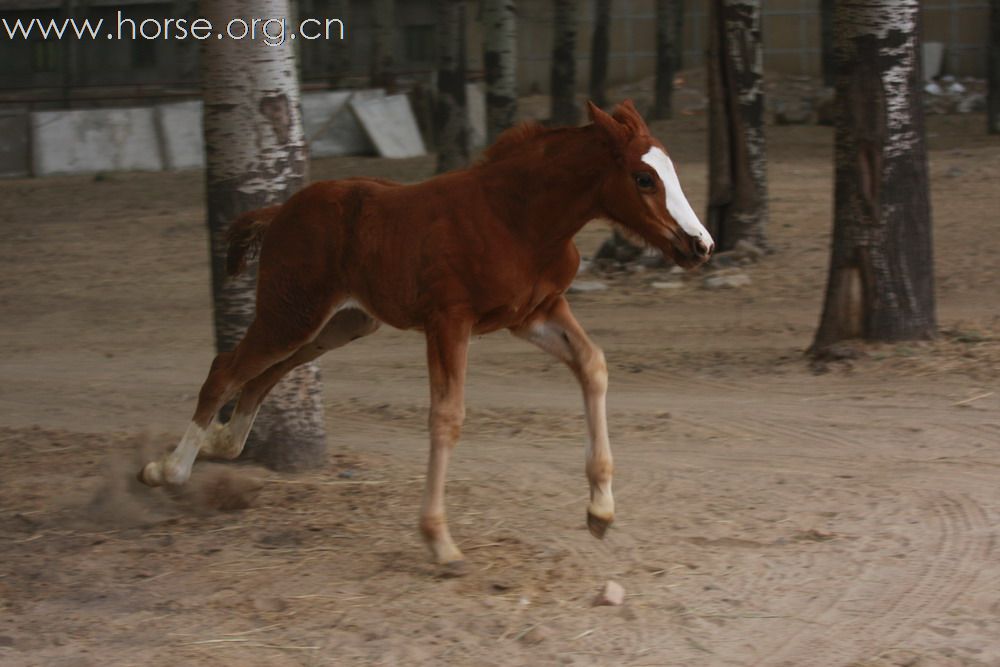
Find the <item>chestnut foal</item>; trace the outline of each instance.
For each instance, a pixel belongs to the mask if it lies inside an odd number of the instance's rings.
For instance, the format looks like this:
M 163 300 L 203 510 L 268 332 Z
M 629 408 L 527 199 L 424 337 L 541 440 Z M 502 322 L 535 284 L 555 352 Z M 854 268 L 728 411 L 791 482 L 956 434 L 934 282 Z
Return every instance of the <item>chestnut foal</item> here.
M 479 164 L 410 186 L 364 178 L 321 182 L 303 189 L 284 204 L 245 215 L 232 224 L 229 271 L 240 271 L 247 255 L 260 243 L 256 318 L 235 350 L 217 355 L 201 390 L 193 420 L 174 452 L 145 466 L 139 476 L 148 485 L 185 483 L 198 454 L 229 459 L 239 456 L 263 397 L 290 369 L 376 330 L 382 324 L 425 332 L 431 393 L 429 462 L 419 526 L 436 562 L 459 565 L 463 557 L 450 536 L 445 517 L 444 493 L 447 461 L 458 440 L 465 413 L 464 384 L 469 336 L 505 328 L 567 363 L 582 387 L 589 436 L 585 468 L 590 487 L 588 527 L 600 538 L 613 520 L 612 461 L 605 414 L 607 372 L 604 356 L 575 319 L 563 294 L 576 274 L 580 258 L 572 238 L 589 220 L 604 219 L 627 229 L 687 268 L 705 261 L 714 243 L 686 200 L 669 156 L 629 101 L 609 115 L 590 104 L 591 125 L 547 130 L 531 124 L 504 133 Z M 233 417 L 223 426 L 215 420 L 220 407 L 239 393 Z

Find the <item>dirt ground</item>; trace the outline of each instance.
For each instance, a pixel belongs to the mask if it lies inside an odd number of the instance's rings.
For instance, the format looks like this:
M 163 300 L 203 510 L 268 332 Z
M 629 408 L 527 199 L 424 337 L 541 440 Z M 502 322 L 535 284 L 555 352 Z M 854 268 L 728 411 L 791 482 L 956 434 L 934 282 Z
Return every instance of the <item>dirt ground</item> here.
M 471 349 L 467 424 L 450 473 L 448 502 L 453 533 L 470 560 L 466 578 L 440 579 L 427 559 L 414 527 L 426 453 L 427 392 L 422 338 L 387 329 L 322 359 L 330 453 L 326 468 L 302 475 L 276 474 L 254 466 L 199 464 L 189 489 L 172 493 L 138 487 L 131 479 L 143 457 L 173 445 L 181 434 L 212 353 L 201 173 L 129 174 L 0 182 L 0 663 L 5 666 L 353 665 L 988 666 L 1000 666 L 1000 235 L 996 234 L 1000 141 L 982 135 L 982 116 L 931 118 L 930 133 L 940 337 L 933 343 L 866 346 L 858 359 L 815 369 L 803 355 L 817 325 L 828 256 L 832 175 L 830 129 L 813 127 L 770 127 L 771 235 L 777 252 L 747 269 L 751 285 L 730 290 L 704 290 L 701 275 L 689 275 L 679 289 L 657 289 L 666 273 L 656 270 L 605 277 L 610 289 L 571 296 L 575 312 L 606 352 L 611 370 L 609 414 L 616 464 L 617 522 L 602 543 L 586 532 L 582 406 L 567 370 L 505 333 L 477 339 Z M 692 115 L 654 127 L 674 155 L 695 210 L 705 210 L 704 117 Z M 368 174 L 415 180 L 430 174 L 431 160 L 354 159 L 317 161 L 313 178 Z M 628 593 L 621 607 L 591 606 L 596 592 L 610 578 Z M 594 226 L 579 236 L 584 253 L 592 253 L 606 233 Z

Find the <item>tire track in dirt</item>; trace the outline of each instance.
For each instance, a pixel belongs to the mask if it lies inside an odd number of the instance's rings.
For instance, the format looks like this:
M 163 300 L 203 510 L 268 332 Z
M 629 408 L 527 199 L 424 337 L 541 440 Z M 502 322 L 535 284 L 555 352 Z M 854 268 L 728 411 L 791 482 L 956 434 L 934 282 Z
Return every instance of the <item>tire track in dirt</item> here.
M 896 648 L 919 630 L 932 615 L 946 613 L 959 597 L 971 589 L 979 576 L 975 566 L 992 551 L 991 540 L 978 537 L 976 533 L 988 525 L 983 509 L 970 498 L 933 491 L 912 493 L 912 502 L 924 505 L 934 516 L 929 537 L 922 551 L 903 560 L 904 577 L 890 571 L 883 577 L 877 577 L 872 564 L 868 564 L 866 580 L 886 582 L 875 590 L 856 584 L 844 588 L 844 592 L 826 604 L 826 610 L 817 617 L 822 629 L 803 629 L 787 638 L 770 656 L 757 661 L 756 665 L 795 665 L 801 667 L 827 667 L 871 659 L 889 649 Z M 843 610 L 849 592 L 858 602 L 868 600 L 869 609 Z M 852 638 L 847 644 L 839 638 Z

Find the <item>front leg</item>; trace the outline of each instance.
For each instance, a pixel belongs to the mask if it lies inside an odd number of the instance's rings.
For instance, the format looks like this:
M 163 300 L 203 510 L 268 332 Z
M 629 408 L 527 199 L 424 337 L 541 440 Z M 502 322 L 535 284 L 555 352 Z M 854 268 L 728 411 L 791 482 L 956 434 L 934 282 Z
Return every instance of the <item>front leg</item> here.
M 464 390 L 468 346 L 471 330 L 471 321 L 459 317 L 445 318 L 426 329 L 428 364 L 431 394 L 431 403 L 429 421 L 431 447 L 420 519 L 420 530 L 436 562 L 459 571 L 464 557 L 451 538 L 446 521 L 444 498 L 447 465 L 452 450 L 458 441 L 465 415 Z
M 582 389 L 589 437 L 586 453 L 586 472 L 590 487 L 590 502 L 588 508 L 588 527 L 595 537 L 602 538 L 614 518 L 614 502 L 612 492 L 613 462 L 608 434 L 606 413 L 607 369 L 603 352 L 590 339 L 573 315 L 565 298 L 560 297 L 549 309 L 525 326 L 511 331 L 517 336 L 529 341 L 566 363 L 577 378 Z

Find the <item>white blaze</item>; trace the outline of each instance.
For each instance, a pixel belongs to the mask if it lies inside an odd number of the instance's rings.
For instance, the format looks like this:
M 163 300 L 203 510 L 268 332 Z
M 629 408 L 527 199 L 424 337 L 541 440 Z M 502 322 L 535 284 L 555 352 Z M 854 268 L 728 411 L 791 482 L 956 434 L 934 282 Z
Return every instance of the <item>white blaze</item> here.
M 702 224 L 693 210 L 683 192 L 672 162 L 662 149 L 653 146 L 649 151 L 642 156 L 641 160 L 653 168 L 664 185 L 667 210 L 687 234 L 700 240 L 709 247 L 714 245 L 712 238 Z

